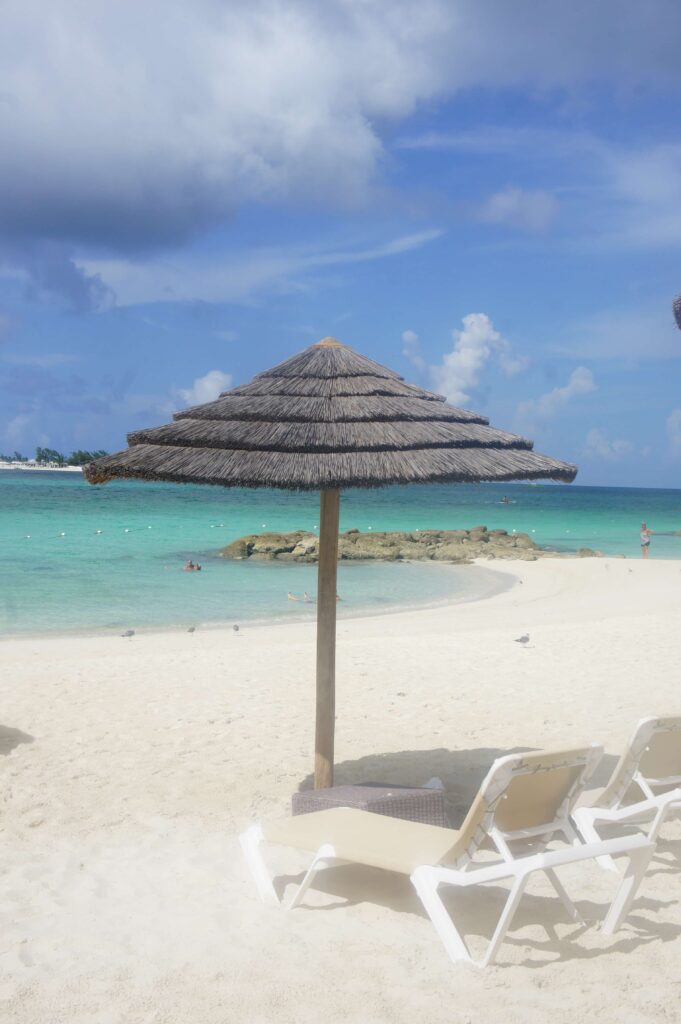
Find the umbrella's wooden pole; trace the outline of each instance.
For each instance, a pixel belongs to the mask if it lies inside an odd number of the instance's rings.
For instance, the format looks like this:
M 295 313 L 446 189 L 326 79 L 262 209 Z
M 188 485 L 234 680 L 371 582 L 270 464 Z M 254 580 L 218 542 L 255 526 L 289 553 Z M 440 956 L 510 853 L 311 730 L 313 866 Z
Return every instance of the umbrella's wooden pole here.
M 335 711 L 335 678 L 337 567 L 340 494 L 339 490 L 325 490 L 321 492 L 320 509 L 317 604 L 316 718 L 315 751 L 315 789 L 333 786 Z

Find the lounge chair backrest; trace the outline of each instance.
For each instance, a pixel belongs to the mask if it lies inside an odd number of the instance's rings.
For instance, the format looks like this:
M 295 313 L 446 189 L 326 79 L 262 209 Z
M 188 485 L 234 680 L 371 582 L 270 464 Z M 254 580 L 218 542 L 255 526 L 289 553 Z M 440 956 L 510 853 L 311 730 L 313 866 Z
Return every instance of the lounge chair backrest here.
M 454 851 L 458 867 L 470 860 L 493 828 L 505 833 L 521 832 L 526 829 L 543 829 L 549 833 L 551 824 L 565 821 L 576 799 L 602 756 L 603 748 L 597 744 L 583 748 L 557 751 L 509 755 L 495 761 L 481 786 L 480 790 L 461 827 Z
M 598 800 L 598 807 L 613 808 L 619 806 L 633 783 L 635 774 L 639 772 L 646 779 L 659 780 L 681 776 L 681 716 L 669 717 L 646 717 L 639 722 L 631 739 L 620 759 L 606 788 Z

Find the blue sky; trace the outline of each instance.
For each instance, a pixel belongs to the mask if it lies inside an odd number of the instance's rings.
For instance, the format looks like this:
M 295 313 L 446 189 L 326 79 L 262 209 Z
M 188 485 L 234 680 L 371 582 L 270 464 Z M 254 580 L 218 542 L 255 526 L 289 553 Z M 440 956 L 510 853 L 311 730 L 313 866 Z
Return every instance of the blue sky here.
M 42 3 L 8 0 L 0 14 L 0 449 L 124 447 L 126 431 L 167 421 L 175 408 L 206 399 L 329 334 L 504 427 L 534 438 L 537 449 L 580 464 L 579 483 L 677 487 L 681 485 L 681 338 L 671 315 L 671 300 L 681 289 L 681 6 L 674 0 L 557 3 L 552 0 L 327 0 L 253 0 L 248 6 L 228 0 Z

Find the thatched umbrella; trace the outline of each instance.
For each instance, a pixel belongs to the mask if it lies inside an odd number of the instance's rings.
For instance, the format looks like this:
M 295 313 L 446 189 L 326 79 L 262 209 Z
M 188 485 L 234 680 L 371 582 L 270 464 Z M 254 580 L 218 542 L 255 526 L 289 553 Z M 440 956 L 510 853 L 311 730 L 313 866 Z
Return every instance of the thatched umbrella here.
M 315 787 L 333 785 L 335 701 L 336 586 L 340 490 L 349 487 L 380 487 L 390 484 L 554 479 L 569 482 L 576 476 L 576 467 L 533 452 L 532 442 L 489 426 L 485 417 L 447 405 L 443 397 L 404 382 L 401 376 L 328 337 L 212 401 L 175 414 L 174 423 L 129 434 L 129 449 L 91 462 L 84 471 L 91 484 L 121 478 L 245 487 L 261 487 L 321 491 L 317 610 L 317 698 L 315 760 Z
M 681 295 L 678 295 L 674 301 L 672 306 L 677 325 L 681 330 Z

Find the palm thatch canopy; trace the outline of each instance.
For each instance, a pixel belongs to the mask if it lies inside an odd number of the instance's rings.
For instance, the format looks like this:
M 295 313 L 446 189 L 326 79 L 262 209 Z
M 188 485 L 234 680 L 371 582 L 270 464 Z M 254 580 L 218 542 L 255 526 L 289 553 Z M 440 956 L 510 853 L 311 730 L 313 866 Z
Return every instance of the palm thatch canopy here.
M 443 397 L 406 383 L 401 376 L 328 337 L 273 368 L 257 375 L 251 382 L 225 392 L 216 400 L 176 413 L 172 424 L 137 431 L 128 435 L 129 449 L 94 461 L 84 469 L 91 484 L 120 477 L 229 486 L 319 490 L 434 482 L 462 482 L 554 479 L 569 482 L 575 478 L 577 467 L 534 452 L 530 440 L 490 427 L 486 417 L 448 405 Z
M 673 310 L 677 325 L 681 330 L 681 295 L 676 297 L 673 303 Z

